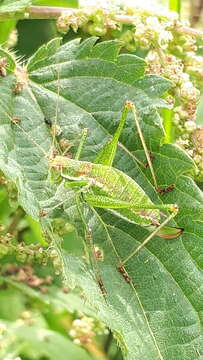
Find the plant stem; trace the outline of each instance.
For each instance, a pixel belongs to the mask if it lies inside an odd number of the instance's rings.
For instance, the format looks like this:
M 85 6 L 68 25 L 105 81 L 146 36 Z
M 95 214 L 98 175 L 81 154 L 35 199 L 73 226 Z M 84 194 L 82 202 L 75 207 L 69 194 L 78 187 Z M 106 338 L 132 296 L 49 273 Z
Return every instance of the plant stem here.
M 67 11 L 73 12 L 72 8 L 55 7 L 49 6 L 32 6 L 28 8 L 29 18 L 36 19 L 56 19 L 60 16 L 62 12 Z M 74 12 L 78 10 L 74 10 L 75 11 Z
M 0 13 L 0 20 L 17 19 L 17 20 L 24 19 L 56 19 L 60 16 L 62 12 L 67 11 L 73 12 L 72 8 L 55 7 L 49 6 L 31 6 L 24 11 L 24 12 L 19 13 L 14 12 L 10 12 Z M 75 11 L 77 10 L 76 8 Z
M 164 127 L 166 135 L 164 139 L 164 142 L 167 143 L 171 143 L 172 141 L 172 118 L 173 114 L 172 111 L 168 109 L 164 109 L 163 111 Z
M 177 26 L 176 24 L 176 31 L 178 31 L 180 33 L 193 36 L 197 38 L 199 37 L 203 37 L 203 31 L 196 29 L 191 28 L 186 26 L 183 26 L 178 24 Z
M 10 12 L 0 13 L 0 21 L 12 19 L 12 20 L 29 19 L 56 19 L 60 16 L 63 11 L 68 12 L 72 15 L 77 16 L 78 13 L 81 13 L 81 9 L 67 8 L 62 7 L 42 6 L 31 6 L 23 12 Z M 177 24 L 176 27 L 176 31 L 184 34 L 188 34 L 195 37 L 203 37 L 203 31 L 184 26 Z M 136 17 L 128 15 L 122 14 L 115 14 L 112 19 L 119 24 L 134 24 L 135 18 Z M 83 11 L 85 12 L 86 7 Z M 179 0 L 175 0 L 178 2 Z M 89 10 L 92 11 L 94 10 Z

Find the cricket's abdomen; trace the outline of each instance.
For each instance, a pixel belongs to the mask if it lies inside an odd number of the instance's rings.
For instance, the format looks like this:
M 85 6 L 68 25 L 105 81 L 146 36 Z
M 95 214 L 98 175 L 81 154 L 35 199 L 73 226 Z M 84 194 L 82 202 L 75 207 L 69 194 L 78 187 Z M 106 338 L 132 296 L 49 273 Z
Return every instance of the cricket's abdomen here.
M 142 207 L 153 205 L 152 201 L 150 199 L 139 185 L 130 177 L 119 170 L 111 167 L 98 164 L 92 164 L 91 170 L 87 176 L 95 181 L 95 185 L 91 188 L 96 197 L 96 195 L 102 195 L 111 198 L 124 201 L 129 202 L 137 206 L 140 206 L 140 210 L 130 209 L 118 209 L 110 210 L 113 212 L 131 222 L 138 224 L 142 226 L 147 226 L 151 224 L 159 224 L 159 210 L 143 209 Z M 87 165 L 83 165 L 87 170 Z
M 102 195 L 106 197 L 124 201 L 135 205 L 140 208 L 139 210 L 131 209 L 115 209 L 110 211 L 130 222 L 138 224 L 142 226 L 158 225 L 160 216 L 159 210 L 143 209 L 146 206 L 154 205 L 142 188 L 131 178 L 118 169 L 100 164 L 96 164 L 85 161 L 79 161 L 60 156 L 58 156 L 50 162 L 51 168 L 62 169 L 64 173 L 75 177 L 75 180 L 82 177 L 84 179 L 92 183 L 88 191 L 96 196 L 98 195 Z M 88 203 L 88 192 L 84 195 Z M 100 207 L 98 202 L 98 207 Z

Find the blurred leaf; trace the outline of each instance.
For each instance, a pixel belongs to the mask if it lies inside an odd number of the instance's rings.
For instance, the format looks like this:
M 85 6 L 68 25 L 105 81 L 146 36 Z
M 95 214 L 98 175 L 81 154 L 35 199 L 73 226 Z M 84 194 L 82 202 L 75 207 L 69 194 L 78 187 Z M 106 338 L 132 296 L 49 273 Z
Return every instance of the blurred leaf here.
M 30 216 L 26 216 L 26 219 L 33 233 L 35 238 L 36 238 L 36 241 L 34 241 L 40 243 L 44 246 L 46 246 L 48 245 L 42 233 L 42 231 L 41 227 L 38 222 L 37 222 Z
M 3 48 L 0 48 L 0 55 L 1 57 L 5 57 L 7 62 L 6 67 L 7 70 L 11 72 L 14 72 L 16 65 L 15 59 L 11 51 L 10 53 L 8 50 L 4 50 Z
M 14 339 L 11 345 L 11 349 L 19 349 L 20 350 L 16 355 L 24 356 L 34 360 L 44 358 L 51 360 L 67 360 L 67 355 L 69 359 L 80 360 L 91 360 L 96 359 L 91 356 L 83 349 L 65 337 L 56 332 L 42 328 L 32 326 L 28 326 L 15 323 L 9 325 L 9 322 L 5 322 L 6 327 L 10 337 Z M 9 348 L 8 353 L 9 355 Z
M 25 309 L 25 298 L 23 294 L 15 289 L 8 289 L 0 290 L 0 305 L 1 303 L 0 310 L 0 318 L 12 321 L 15 321 Z
M 0 222 L 2 226 L 2 223 L 4 227 L 8 226 L 8 225 L 10 221 L 9 217 L 12 211 L 9 205 L 8 196 L 6 189 L 4 188 L 5 189 L 0 189 Z
M 175 11 L 179 14 L 180 14 L 181 8 L 181 0 L 169 0 L 169 9 L 173 11 Z
M 57 31 L 56 27 L 55 20 L 51 19 L 52 20 L 46 19 L 32 19 L 28 20 L 22 20 L 18 21 L 17 27 L 18 33 L 18 41 L 16 49 L 18 53 L 23 54 L 27 59 L 31 55 L 43 44 L 49 41 L 57 36 Z
M 126 268 L 132 281 L 131 287 L 116 270 L 116 265 L 129 254 L 149 233 L 138 225 L 130 224 L 106 211 L 93 211 L 85 204 L 81 203 L 81 210 L 84 215 L 87 227 L 92 229 L 94 243 L 104 251 L 104 260 L 99 263 L 101 277 L 108 294 L 104 298 L 95 279 L 95 273 L 84 261 L 82 256 L 71 255 L 63 249 L 59 248 L 63 261 L 63 268 L 66 278 L 82 288 L 86 299 L 95 311 L 95 315 L 104 322 L 112 330 L 122 349 L 126 360 L 145 359 L 155 360 L 160 359 L 169 360 L 173 359 L 188 360 L 195 359 L 203 354 L 202 328 L 199 315 L 202 302 L 202 260 L 201 256 L 203 229 L 203 198 L 202 193 L 191 179 L 184 175 L 194 167 L 192 160 L 179 148 L 170 144 L 160 145 L 164 135 L 161 120 L 155 108 L 167 106 L 160 97 L 172 84 L 165 79 L 157 76 L 143 76 L 145 65 L 143 60 L 133 55 L 118 55 L 120 45 L 112 41 L 95 45 L 96 38 L 91 38 L 81 44 L 76 40 L 66 44 L 53 53 L 53 42 L 44 47 L 29 61 L 29 86 L 15 97 L 12 90 L 15 80 L 11 75 L 0 79 L 1 94 L 5 94 L 0 100 L 1 124 L 0 130 L 4 143 L 0 145 L 0 162 L 2 170 L 15 182 L 18 187 L 20 202 L 29 215 L 40 219 L 43 227 L 53 238 L 56 244 L 56 239 L 52 233 L 51 217 L 61 217 L 73 224 L 82 236 L 84 231 L 76 206 L 74 190 L 69 190 L 50 181 L 50 172 L 46 156 L 52 145 L 52 133 L 44 121 L 44 117 L 54 122 L 57 114 L 57 122 L 62 131 L 61 139 L 75 140 L 84 128 L 90 128 L 89 134 L 82 158 L 91 161 L 104 143 L 115 132 L 124 102 L 129 99 L 136 104 L 143 133 L 148 146 L 154 157 L 153 164 L 159 186 L 175 184 L 175 190 L 160 198 L 151 184 L 149 169 L 142 170 L 132 159 L 130 154 L 135 154 L 143 160 L 144 156 L 141 144 L 131 114 L 129 116 L 120 141 L 129 151 L 119 149 L 113 165 L 129 175 L 139 184 L 154 203 L 178 203 L 180 212 L 171 224 L 185 229 L 183 236 L 172 240 L 164 240 L 156 237 L 136 256 L 127 263 Z M 50 217 L 38 217 L 40 209 L 53 210 Z M 11 123 L 12 116 L 22 119 L 19 127 Z M 66 203 L 57 210 L 55 206 L 66 199 Z
M 10 34 L 15 27 L 16 23 L 16 21 L 12 20 L 9 20 L 5 21 L 1 21 L 0 24 L 0 43 L 4 45 L 4 44 L 8 39 Z
M 32 1 L 30 0 L 2 0 L 0 4 L 0 13 L 16 12 L 20 12 L 27 8 L 28 6 L 32 4 Z
M 48 286 L 48 292 L 44 294 L 39 289 L 35 289 L 30 287 L 24 283 L 19 281 L 15 281 L 4 275 L 5 276 L 0 276 L 0 281 L 4 282 L 14 289 L 12 293 L 21 293 L 23 301 L 27 297 L 33 300 L 31 304 L 38 303 L 42 305 L 45 311 L 49 308 L 53 313 L 53 309 L 59 309 L 62 311 L 66 310 L 68 313 L 80 312 L 84 313 L 88 315 L 94 316 L 94 314 L 88 305 L 81 297 L 81 294 L 77 292 L 67 292 L 69 293 L 64 292 L 62 288 L 61 289 L 62 284 L 60 282 L 59 286 L 56 286 L 56 281 L 54 281 L 55 284 Z M 4 319 L 11 319 L 6 317 L 5 315 Z
M 81 312 L 94 317 L 94 313 L 88 305 L 81 297 L 81 294 L 78 292 L 69 292 L 67 293 L 63 291 L 63 289 L 55 284 L 48 286 L 48 292 L 44 294 L 38 289 L 32 288 L 22 282 L 15 281 L 11 279 L 7 276 L 1 276 L 0 279 L 6 283 L 13 288 L 19 291 L 25 296 L 33 300 L 33 304 L 38 302 L 38 303 L 43 305 L 44 311 L 47 311 L 48 307 L 53 313 L 53 309 L 60 309 L 61 312 L 65 310 L 70 313 Z
M 71 7 L 74 8 L 78 7 L 79 1 L 77 0 L 34 0 L 33 3 L 33 5 L 50 6 L 64 7 L 69 8 Z

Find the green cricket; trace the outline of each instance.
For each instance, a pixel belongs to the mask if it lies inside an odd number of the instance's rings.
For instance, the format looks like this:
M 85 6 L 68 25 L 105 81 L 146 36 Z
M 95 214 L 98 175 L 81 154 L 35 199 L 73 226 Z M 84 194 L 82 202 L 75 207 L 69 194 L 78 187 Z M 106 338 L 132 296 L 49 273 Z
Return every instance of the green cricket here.
M 165 189 L 159 189 L 153 168 L 151 158 L 142 133 L 137 115 L 135 106 L 131 101 L 127 101 L 124 105 L 118 126 L 111 140 L 106 143 L 97 156 L 94 162 L 82 161 L 79 160 L 87 135 L 88 129 L 83 130 L 82 136 L 74 159 L 69 158 L 61 155 L 53 156 L 52 154 L 48 156 L 38 143 L 27 134 L 21 125 L 21 119 L 15 118 L 11 119 L 12 123 L 23 131 L 39 148 L 46 156 L 51 171 L 57 171 L 59 180 L 64 182 L 64 186 L 68 188 L 74 188 L 80 197 L 76 196 L 77 205 L 85 230 L 86 243 L 91 249 L 93 259 L 92 264 L 96 273 L 95 278 L 103 294 L 107 294 L 105 288 L 100 276 L 96 257 L 94 251 L 94 245 L 92 239 L 91 229 L 88 229 L 80 207 L 81 201 L 93 208 L 101 208 L 106 209 L 126 221 L 142 226 L 150 232 L 149 236 L 124 259 L 117 265 L 117 269 L 129 284 L 131 280 L 125 269 L 126 263 L 134 256 L 156 235 L 165 239 L 172 239 L 177 237 L 183 232 L 183 228 L 171 227 L 166 226 L 169 221 L 176 216 L 178 209 L 177 204 L 154 204 L 142 188 L 131 178 L 126 174 L 112 166 L 121 134 L 129 111 L 132 111 L 136 126 L 146 157 L 148 166 L 151 172 L 155 188 L 159 193 L 163 193 L 173 190 L 174 185 L 170 185 Z M 53 141 L 52 146 L 54 147 L 56 140 L 56 136 L 55 129 L 57 125 L 55 120 L 55 124 L 51 124 L 53 127 Z M 170 213 L 161 224 L 160 221 L 163 209 Z M 47 216 L 46 210 L 41 209 L 39 216 Z M 142 165 L 140 161 L 133 156 L 135 161 Z M 67 201 L 65 200 L 56 205 L 57 207 Z
M 172 184 L 163 189 L 159 189 L 154 171 L 150 154 L 148 150 L 142 133 L 134 103 L 130 101 L 125 101 L 118 126 L 113 136 L 100 151 L 94 162 L 82 161 L 79 160 L 87 135 L 87 129 L 83 130 L 80 142 L 74 159 L 64 156 L 69 148 L 65 149 L 64 155 L 47 155 L 42 147 L 25 131 L 21 125 L 21 119 L 17 118 L 10 119 L 13 124 L 24 132 L 27 137 L 44 153 L 51 171 L 57 171 L 58 180 L 64 183 L 65 187 L 75 189 L 77 207 L 84 226 L 86 242 L 91 251 L 93 259 L 92 264 L 96 273 L 95 277 L 100 288 L 103 294 L 107 293 L 101 279 L 94 250 L 94 246 L 91 231 L 87 226 L 80 207 L 82 202 L 93 208 L 102 208 L 107 210 L 126 221 L 132 223 L 142 226 L 150 232 L 149 236 L 124 259 L 117 265 L 117 269 L 128 283 L 132 282 L 125 268 L 126 263 L 134 256 L 156 235 L 165 239 L 172 239 L 177 237 L 182 233 L 183 229 L 174 227 L 166 227 L 167 223 L 178 213 L 178 206 L 175 204 L 154 204 L 145 192 L 134 180 L 124 173 L 116 168 L 112 167 L 114 159 L 118 146 L 125 147 L 119 141 L 129 111 L 132 111 L 133 117 L 135 121 L 135 125 L 143 147 L 147 161 L 147 165 L 150 169 L 154 186 L 157 192 L 161 194 L 173 190 L 174 186 Z M 58 128 L 57 122 L 58 112 L 58 104 L 57 102 L 54 122 L 46 118 L 44 119 L 45 123 L 49 126 L 52 134 L 52 150 L 59 147 L 56 139 Z M 163 222 L 160 222 L 163 210 L 170 212 Z M 46 216 L 48 213 L 42 208 L 38 216 Z M 130 154 L 139 165 L 143 166 L 139 159 Z M 59 73 L 57 73 L 58 85 L 57 94 L 59 98 Z M 55 206 L 58 207 L 66 201 L 66 199 Z
M 86 128 L 74 160 L 64 156 L 57 156 L 49 160 L 49 166 L 52 171 L 59 171 L 59 176 L 64 183 L 65 187 L 77 188 L 82 195 L 82 199 L 91 207 L 107 209 L 128 222 L 140 225 L 150 231 L 150 235 L 125 259 L 117 266 L 117 270 L 120 272 L 127 282 L 131 281 L 124 267 L 127 262 L 135 255 L 156 235 L 162 238 L 169 239 L 175 238 L 181 234 L 184 229 L 171 227 L 166 227 L 167 223 L 178 213 L 178 206 L 175 204 L 170 204 L 158 205 L 154 204 L 139 185 L 130 177 L 121 171 L 111 166 L 112 165 L 118 144 L 119 138 L 125 123 L 128 112 L 132 110 L 135 121 L 152 175 L 157 190 L 159 192 L 149 153 L 142 135 L 137 116 L 135 106 L 132 102 L 127 101 L 124 106 L 118 127 L 113 137 L 102 149 L 93 163 L 86 161 L 80 161 L 79 158 L 87 133 Z M 169 211 L 170 215 L 160 224 L 161 210 Z

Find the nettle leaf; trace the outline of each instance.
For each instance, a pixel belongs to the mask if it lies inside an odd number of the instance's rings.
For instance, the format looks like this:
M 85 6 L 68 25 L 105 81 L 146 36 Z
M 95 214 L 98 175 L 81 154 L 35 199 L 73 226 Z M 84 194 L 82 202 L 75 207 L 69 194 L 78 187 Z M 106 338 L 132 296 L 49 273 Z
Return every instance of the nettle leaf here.
M 85 229 L 76 205 L 76 189 L 69 190 L 52 182 L 46 154 L 50 153 L 53 143 L 53 133 L 44 118 L 61 127 L 62 133 L 56 140 L 65 139 L 71 142 L 78 138 L 84 128 L 89 128 L 87 140 L 81 158 L 92 162 L 98 152 L 114 132 L 118 124 L 124 102 L 129 99 L 135 103 L 140 123 L 148 148 L 153 154 L 153 165 L 159 186 L 176 185 L 174 190 L 159 197 L 154 188 L 149 170 L 141 168 L 132 158 L 132 153 L 146 163 L 142 147 L 135 126 L 133 117 L 130 113 L 120 140 L 124 147 L 118 149 L 113 165 L 128 174 L 139 184 L 154 203 L 178 203 L 180 211 L 171 224 L 185 229 L 183 235 L 172 240 L 166 240 L 156 237 L 125 265 L 132 282 L 130 286 L 117 271 L 116 267 L 149 233 L 141 227 L 126 222 L 106 211 L 96 211 L 81 201 L 81 212 L 85 220 L 86 227 L 91 229 L 94 243 L 104 251 L 104 259 L 98 261 L 100 275 L 107 293 L 104 298 L 96 281 L 94 268 L 86 264 L 83 257 L 67 251 L 65 241 L 60 249 L 64 265 L 64 272 L 70 283 L 74 283 L 80 286 L 99 319 L 105 322 L 112 331 L 123 351 L 124 359 L 162 359 L 166 360 L 179 359 L 198 359 L 203 355 L 201 322 L 202 300 L 202 263 L 201 248 L 203 232 L 202 193 L 187 174 L 194 166 L 192 160 L 179 148 L 170 144 L 161 145 L 164 134 L 161 120 L 156 108 L 168 106 L 160 97 L 173 85 L 167 80 L 157 76 L 144 75 L 145 61 L 133 55 L 119 54 L 120 44 L 113 41 L 96 44 L 96 38 L 91 38 L 80 44 L 78 39 L 59 47 L 59 40 L 54 40 L 39 50 L 28 62 L 29 76 L 28 86 L 15 96 L 12 90 L 15 85 L 15 79 L 11 72 L 6 78 L 0 78 L 1 97 L 0 102 L 1 121 L 0 132 L 2 141 L 0 145 L 0 165 L 5 174 L 15 182 L 19 193 L 19 202 L 29 214 L 40 220 L 43 227 L 54 238 L 52 232 L 51 218 L 60 217 L 74 225 L 79 235 L 84 237 Z M 41 209 L 45 209 L 48 213 L 46 217 L 40 219 L 39 214 Z M 22 119 L 17 125 L 12 123 L 12 118 Z M 77 140 L 71 149 L 75 153 L 78 144 Z

